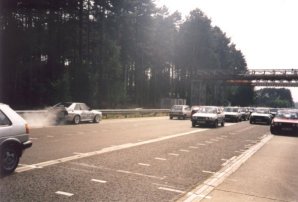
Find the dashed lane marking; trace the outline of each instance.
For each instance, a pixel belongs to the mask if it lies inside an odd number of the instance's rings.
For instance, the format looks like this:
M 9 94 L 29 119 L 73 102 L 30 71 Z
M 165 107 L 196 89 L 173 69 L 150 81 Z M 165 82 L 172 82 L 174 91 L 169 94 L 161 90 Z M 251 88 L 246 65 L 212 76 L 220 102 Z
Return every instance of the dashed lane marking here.
M 185 152 L 191 152 L 189 150 L 181 149 L 178 151 Z
M 168 159 L 156 157 L 153 159 L 164 161 L 166 161 Z
M 179 193 L 187 193 L 185 191 L 177 190 L 178 189 L 173 189 L 165 187 L 158 187 L 159 190 L 163 190 L 168 191 Z
M 107 181 L 95 179 L 91 179 L 92 182 L 102 183 L 104 183 L 102 184 L 107 183 Z
M 194 146 L 189 146 L 189 148 L 194 149 L 198 149 L 198 147 Z
M 150 164 L 142 163 L 138 163 L 138 165 L 144 166 L 148 166 L 149 168 Z
M 63 195 L 69 197 L 74 195 L 75 194 L 71 193 L 60 191 L 56 191 L 58 192 L 54 192 L 59 195 Z
M 175 156 L 179 156 L 179 154 L 175 153 L 168 153 L 168 155 Z
M 198 130 L 193 130 L 188 132 L 171 135 L 144 141 L 135 143 L 130 143 L 104 148 L 100 150 L 76 155 L 58 159 L 43 162 L 24 167 L 20 167 L 16 169 L 17 174 L 18 173 L 28 171 L 37 168 L 42 168 L 48 166 L 57 164 L 70 161 L 88 157 L 105 153 L 121 150 L 139 146 L 158 142 L 175 138 L 194 134 L 209 130 L 211 129 L 196 129 Z
M 206 171 L 204 170 L 201 172 L 205 173 L 214 174 L 216 172 L 210 171 Z

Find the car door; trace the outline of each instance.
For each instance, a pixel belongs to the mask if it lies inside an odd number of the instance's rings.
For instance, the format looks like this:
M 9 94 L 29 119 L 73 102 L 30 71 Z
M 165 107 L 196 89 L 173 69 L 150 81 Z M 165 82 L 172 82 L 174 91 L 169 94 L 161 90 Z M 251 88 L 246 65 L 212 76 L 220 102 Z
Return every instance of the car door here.
M 81 103 L 80 106 L 81 106 L 82 114 L 84 118 L 84 120 L 91 120 L 93 119 L 93 115 L 91 111 L 90 110 L 90 109 L 85 103 Z

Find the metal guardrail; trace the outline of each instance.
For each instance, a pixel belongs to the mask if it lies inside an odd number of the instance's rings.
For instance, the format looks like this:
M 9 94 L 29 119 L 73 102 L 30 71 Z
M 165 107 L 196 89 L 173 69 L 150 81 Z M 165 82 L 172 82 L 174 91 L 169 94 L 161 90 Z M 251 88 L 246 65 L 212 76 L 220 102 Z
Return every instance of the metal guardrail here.
M 109 118 L 119 118 L 138 117 L 151 116 L 168 115 L 169 113 L 169 109 L 147 109 L 137 108 L 135 109 L 94 109 L 102 112 L 104 118 L 108 119 Z M 16 112 L 21 115 L 28 114 L 45 114 L 49 111 L 47 110 L 17 110 Z

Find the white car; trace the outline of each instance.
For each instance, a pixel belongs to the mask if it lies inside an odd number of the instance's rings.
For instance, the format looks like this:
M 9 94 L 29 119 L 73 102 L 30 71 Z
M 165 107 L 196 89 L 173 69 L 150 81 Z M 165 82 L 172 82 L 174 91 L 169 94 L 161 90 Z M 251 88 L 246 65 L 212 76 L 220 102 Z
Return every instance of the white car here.
M 78 124 L 83 121 L 91 121 L 95 123 L 99 123 L 102 119 L 102 112 L 95 110 L 93 110 L 84 103 L 67 102 L 63 102 L 55 105 L 51 108 L 49 110 L 49 114 L 53 114 L 55 115 L 57 120 L 61 120 L 69 122 L 73 122 L 74 124 Z
M 215 128 L 217 128 L 219 123 L 223 126 L 225 125 L 225 119 L 222 107 L 212 106 L 201 106 L 197 112 L 192 116 L 192 127 L 194 127 L 197 125 L 210 125 L 214 127 Z
M 242 120 L 241 109 L 240 107 L 225 107 L 224 109 L 225 121 L 236 122 L 240 122 Z
M 0 103 L 0 155 L 1 159 L 0 160 L 0 169 L 1 175 L 6 175 L 11 173 L 15 170 L 18 165 L 20 156 L 21 157 L 24 150 L 31 147 L 33 143 L 29 139 L 29 129 L 27 124 L 25 120 L 8 106 L 8 105 Z
M 250 124 L 259 123 L 264 123 L 268 125 L 270 125 L 273 117 L 271 113 L 270 114 L 270 109 L 268 108 L 256 108 L 252 114 L 250 116 Z

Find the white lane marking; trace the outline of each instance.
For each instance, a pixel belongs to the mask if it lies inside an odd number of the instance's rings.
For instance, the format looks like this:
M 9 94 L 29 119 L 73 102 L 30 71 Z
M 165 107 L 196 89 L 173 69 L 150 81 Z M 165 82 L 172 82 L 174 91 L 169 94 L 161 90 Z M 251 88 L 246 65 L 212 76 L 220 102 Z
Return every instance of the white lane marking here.
M 35 138 L 31 137 L 28 139 L 33 140 L 37 140 L 39 138 Z
M 163 180 L 167 177 L 165 176 L 161 177 L 150 175 L 148 175 L 140 173 L 134 173 L 129 171 L 121 170 L 117 170 L 116 172 L 127 174 L 136 175 L 138 176 L 151 178 L 156 179 Z
M 200 185 L 193 189 L 190 193 L 192 193 L 193 194 L 188 194 L 182 197 L 179 201 L 188 202 L 195 201 L 199 202 L 204 198 L 201 196 L 207 196 L 229 176 L 237 170 L 238 170 L 240 166 L 244 163 L 253 155 L 260 149 L 273 137 L 272 135 L 267 133 L 268 134 L 265 134 L 263 139 L 257 144 L 253 146 L 242 154 L 236 157 L 237 158 L 231 157 L 235 159 L 230 162 L 224 167 L 214 174 Z
M 177 156 L 179 156 L 179 154 L 175 153 L 168 153 L 168 155 Z
M 199 143 L 196 145 L 205 146 L 207 144 Z
M 220 141 L 217 139 L 211 139 L 211 141 Z
M 55 136 L 48 135 L 47 137 L 49 138 L 53 138 Z
M 179 193 L 187 193 L 185 191 L 177 190 L 178 189 L 173 189 L 165 187 L 158 187 L 159 190 L 163 190 L 168 191 Z
M 205 173 L 214 174 L 216 172 L 210 171 L 206 171 L 204 170 L 201 172 Z
M 73 152 L 73 154 L 78 155 L 83 155 L 84 153 L 77 152 Z
M 189 150 L 181 149 L 178 151 L 185 152 L 191 152 Z
M 194 149 L 198 149 L 198 147 L 194 146 L 189 146 L 189 148 Z
M 168 159 L 156 157 L 153 159 L 164 161 L 166 161 Z
M 107 183 L 107 181 L 95 179 L 91 179 L 92 182 L 104 183 L 102 184 Z
M 210 141 L 205 141 L 205 143 L 212 144 L 214 142 Z
M 79 159 L 101 154 L 116 151 L 130 148 L 153 143 L 171 139 L 184 136 L 190 135 L 196 133 L 198 133 L 209 130 L 211 129 L 198 129 L 196 130 L 190 131 L 188 132 L 171 135 L 144 141 L 142 142 L 134 143 L 130 143 L 104 148 L 100 150 L 86 153 L 67 157 L 43 162 L 30 165 L 30 167 L 22 168 L 17 168 L 15 172 L 19 173 L 22 172 L 28 171 L 36 168 L 40 168 L 65 162 Z
M 54 192 L 57 194 L 67 196 L 69 197 L 74 195 L 74 194 L 66 192 L 60 191 L 56 191 L 58 192 Z
M 123 170 L 117 170 L 117 172 L 129 174 L 133 173 L 132 172 Z
M 149 168 L 150 164 L 140 163 L 139 163 L 137 164 L 143 166 L 148 166 Z

